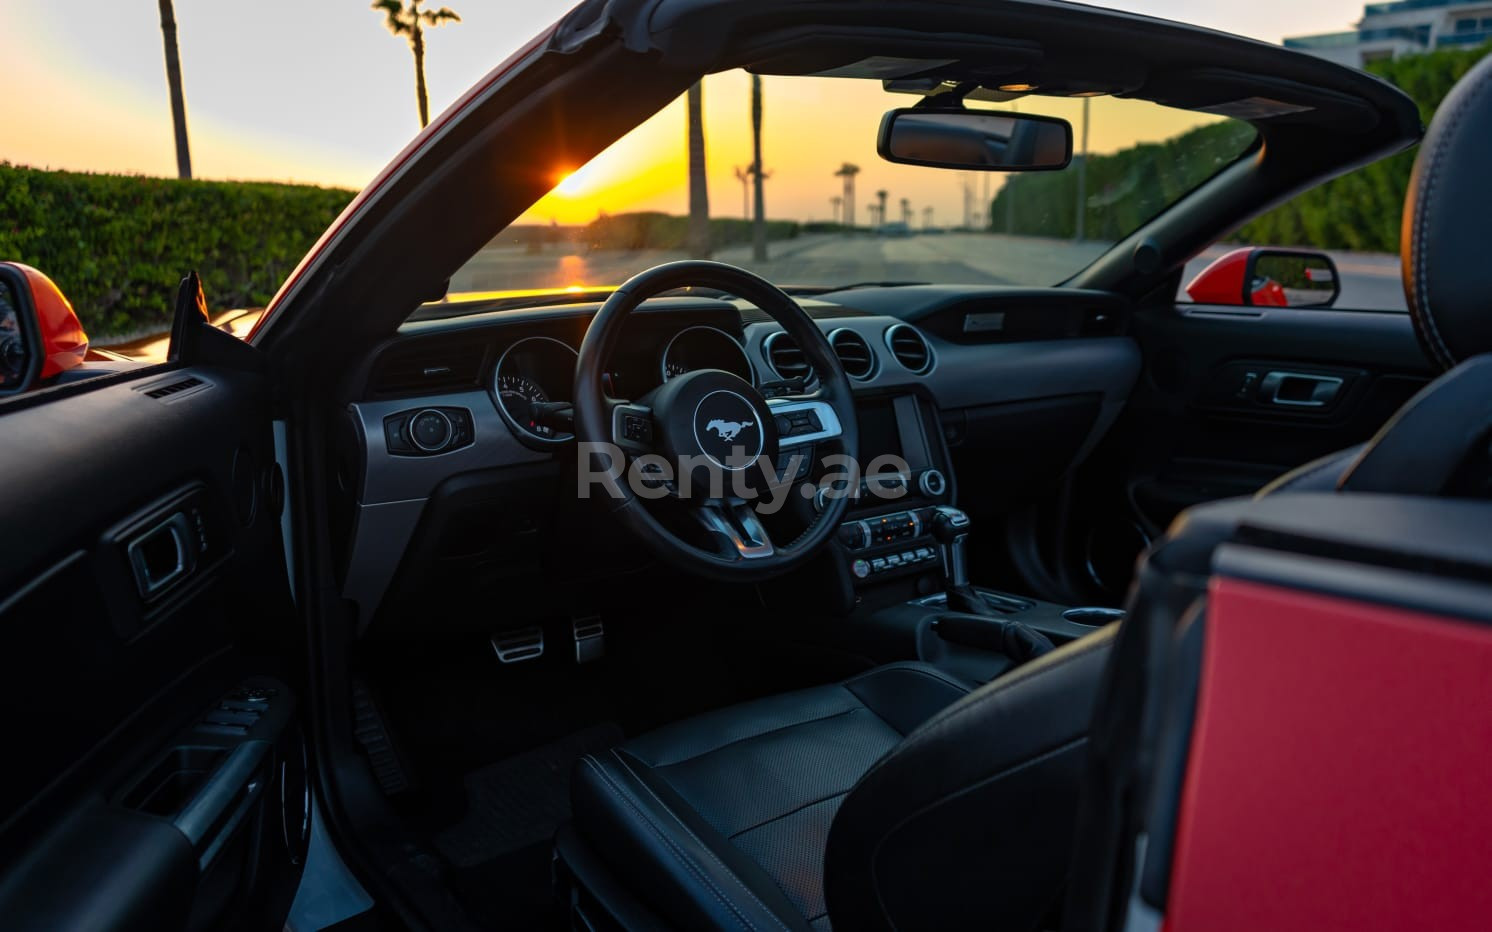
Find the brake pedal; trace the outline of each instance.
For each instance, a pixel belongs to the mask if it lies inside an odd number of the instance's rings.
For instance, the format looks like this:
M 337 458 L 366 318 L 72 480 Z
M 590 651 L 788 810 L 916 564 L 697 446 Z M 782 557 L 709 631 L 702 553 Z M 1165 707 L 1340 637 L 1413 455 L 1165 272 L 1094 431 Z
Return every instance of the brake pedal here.
M 499 661 L 505 664 L 515 663 L 540 658 L 544 652 L 544 638 L 542 628 L 537 626 L 528 627 L 495 633 L 489 639 Z
M 592 615 L 572 619 L 572 635 L 574 642 L 576 663 L 582 664 L 601 659 L 605 652 L 605 642 L 604 625 L 600 616 Z

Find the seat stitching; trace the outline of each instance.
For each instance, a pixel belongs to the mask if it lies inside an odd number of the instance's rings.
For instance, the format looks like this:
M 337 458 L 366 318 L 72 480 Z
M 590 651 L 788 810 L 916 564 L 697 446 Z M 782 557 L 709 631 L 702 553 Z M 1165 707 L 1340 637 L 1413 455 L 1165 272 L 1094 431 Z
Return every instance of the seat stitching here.
M 883 915 L 889 925 L 895 928 L 896 924 L 892 918 L 882 896 L 879 882 L 878 863 L 883 848 L 889 837 L 899 831 L 909 823 L 952 798 L 1006 778 L 1086 743 L 1089 739 L 1087 735 L 1082 735 L 1028 759 L 942 795 L 924 804 L 901 819 L 879 836 L 870 856 L 870 870 L 872 886 Z
M 796 807 L 783 813 L 738 831 L 728 836 L 728 840 L 733 840 L 743 835 L 796 814 L 804 810 L 837 798 L 841 798 L 848 795 L 850 789 L 846 789 L 831 794 Z
M 649 763 L 638 758 L 639 761 L 654 769 L 661 769 L 680 765 L 716 753 L 732 746 L 765 737 L 794 728 L 829 720 L 854 713 L 858 708 L 850 708 L 823 716 L 801 720 L 775 726 L 764 731 L 744 736 L 707 749 L 690 756 L 666 762 Z
M 1453 368 L 1456 363 L 1455 357 L 1441 336 L 1430 306 L 1428 290 L 1428 251 L 1424 238 L 1448 144 L 1441 141 L 1454 140 L 1456 131 L 1468 112 L 1473 110 L 1475 100 L 1492 82 L 1484 79 L 1467 90 L 1456 109 L 1450 116 L 1443 135 L 1437 138 L 1436 147 L 1432 150 L 1423 188 L 1423 210 L 1416 210 L 1414 234 L 1410 244 L 1417 272 L 1414 291 L 1415 300 L 1410 302 L 1412 317 L 1421 324 L 1420 333 L 1428 333 L 1432 353 L 1445 369 Z
M 924 676 L 959 689 L 966 693 L 970 691 L 968 685 L 960 682 L 935 670 L 930 670 L 920 665 L 907 663 L 887 665 L 869 670 L 848 679 L 839 685 L 845 686 L 873 676 L 880 675 L 892 670 L 900 671 Z
M 744 883 L 689 827 L 655 792 L 617 751 L 614 747 L 611 752 L 623 768 L 636 779 L 641 786 L 696 844 L 700 846 L 709 857 L 717 863 L 731 880 L 751 899 L 768 914 L 775 917 L 775 913 L 752 891 Z M 783 923 L 783 929 L 789 928 Z
M 939 714 L 925 723 L 904 743 L 894 750 L 893 754 L 905 750 L 915 741 L 920 743 L 931 730 L 939 728 L 973 710 L 981 709 L 989 700 L 1010 690 L 1037 675 L 1063 668 L 1110 646 L 1111 641 L 1106 639 L 1077 651 L 1059 660 L 1036 668 L 1034 674 L 1032 666 L 1023 667 L 999 680 L 985 691 L 979 691 L 969 694 L 976 698 L 968 704 Z
M 890 721 L 850 688 L 849 684 L 871 675 L 878 671 L 869 671 L 841 684 L 860 703 L 863 708 L 874 716 L 884 725 L 894 733 L 905 739 L 910 732 L 905 732 L 893 725 Z M 907 672 L 924 675 L 938 682 L 958 688 L 961 694 L 958 698 L 963 698 L 974 692 L 968 686 L 917 667 L 907 666 L 898 668 Z M 952 702 L 959 701 L 955 698 Z
M 1316 463 L 1298 474 L 1284 476 L 1260 490 L 1257 497 L 1262 497 L 1291 489 L 1333 466 L 1340 465 L 1361 451 L 1357 446 L 1321 457 Z
M 581 760 L 599 776 L 610 793 L 639 816 L 656 837 L 660 839 L 682 865 L 696 878 L 706 885 L 726 908 L 740 920 L 745 928 L 755 931 L 756 927 L 735 905 L 711 879 L 677 845 L 654 821 L 643 808 L 631 799 L 626 792 L 599 764 L 592 755 L 587 755 Z

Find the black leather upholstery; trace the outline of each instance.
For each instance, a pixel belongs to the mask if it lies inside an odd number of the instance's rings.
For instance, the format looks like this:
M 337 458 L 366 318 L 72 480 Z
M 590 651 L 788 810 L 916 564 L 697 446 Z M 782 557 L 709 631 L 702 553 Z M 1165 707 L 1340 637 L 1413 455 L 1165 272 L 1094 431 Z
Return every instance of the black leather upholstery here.
M 1359 444 L 1319 458 L 1296 468 L 1275 479 L 1255 494 L 1256 499 L 1283 491 L 1303 492 L 1327 492 L 1337 490 L 1341 481 L 1351 466 L 1362 453 L 1367 444 Z
M 1051 903 L 1064 873 L 1081 744 L 1109 635 L 1102 633 L 1051 654 L 971 694 L 968 686 L 925 664 L 892 664 L 842 683 L 760 700 L 672 725 L 580 762 L 571 785 L 576 833 L 645 906 L 679 928 L 827 929 L 831 918 L 842 927 L 1005 927 L 1007 918 L 1026 924 Z
M 1079 786 L 1087 756 L 1088 730 L 1117 624 L 1047 654 L 990 683 L 934 716 L 872 768 L 844 801 L 830 833 L 826 862 L 826 885 L 830 915 L 839 929 L 1022 930 L 1035 928 L 1059 898 L 1071 856 Z
M 966 694 L 969 687 L 923 664 L 896 664 L 878 668 L 840 684 L 775 696 L 700 716 L 644 735 L 605 755 L 583 758 L 571 784 L 576 829 L 639 899 L 683 928 L 764 929 L 826 927 L 822 862 L 830 826 L 844 796 L 873 764 L 922 722 Z
M 1432 122 L 1417 157 L 1404 209 L 1402 237 L 1404 285 L 1415 327 L 1427 355 L 1445 370 L 1472 356 L 1492 350 L 1492 263 L 1487 262 L 1486 245 L 1492 230 L 1492 180 L 1487 171 L 1492 162 L 1492 58 L 1485 58 L 1470 70 L 1445 98 Z

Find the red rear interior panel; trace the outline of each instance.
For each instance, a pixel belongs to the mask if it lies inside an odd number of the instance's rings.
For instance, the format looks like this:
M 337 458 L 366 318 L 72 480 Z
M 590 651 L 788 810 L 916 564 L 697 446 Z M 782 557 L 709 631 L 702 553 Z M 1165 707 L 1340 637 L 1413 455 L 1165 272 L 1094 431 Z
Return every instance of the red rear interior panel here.
M 1211 583 L 1201 682 L 1179 816 L 1165 926 L 1168 932 L 1261 932 L 1265 930 L 1492 929 L 1492 629 L 1475 624 L 1217 576 Z

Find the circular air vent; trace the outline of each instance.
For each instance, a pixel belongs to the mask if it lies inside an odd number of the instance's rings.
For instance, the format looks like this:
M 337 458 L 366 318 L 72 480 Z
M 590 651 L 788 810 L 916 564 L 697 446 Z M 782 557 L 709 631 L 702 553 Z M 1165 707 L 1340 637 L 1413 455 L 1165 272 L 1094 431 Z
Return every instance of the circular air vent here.
M 784 332 L 779 331 L 769 335 L 764 342 L 763 351 L 769 366 L 780 380 L 803 379 L 805 385 L 813 381 L 814 374 L 811 366 L 794 340 Z
M 921 374 L 930 370 L 934 361 L 931 348 L 919 332 L 908 325 L 899 324 L 890 328 L 886 333 L 886 342 L 893 356 L 905 367 L 914 373 Z
M 841 328 L 829 334 L 829 341 L 840 361 L 847 375 L 857 380 L 867 379 L 874 374 L 876 366 L 876 357 L 866 340 L 857 333 L 846 328 Z

